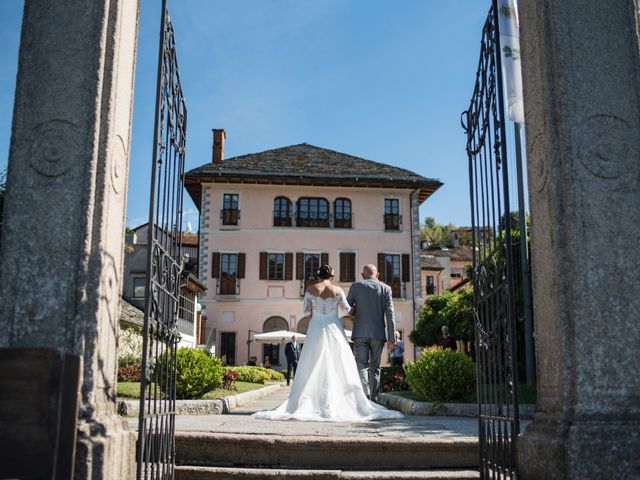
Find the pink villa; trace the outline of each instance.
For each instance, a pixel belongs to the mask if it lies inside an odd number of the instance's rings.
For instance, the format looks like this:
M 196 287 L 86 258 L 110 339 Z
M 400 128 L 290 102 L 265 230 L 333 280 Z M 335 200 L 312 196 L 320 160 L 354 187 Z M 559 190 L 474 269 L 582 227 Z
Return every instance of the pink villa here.
M 383 281 L 392 286 L 396 316 L 396 326 L 405 340 L 407 361 L 414 360 L 415 350 L 406 337 L 414 328 L 424 297 L 421 274 L 419 206 L 443 184 L 439 181 L 423 177 L 407 170 L 306 144 L 296 145 L 224 159 L 225 130 L 214 130 L 213 158 L 211 162 L 188 172 L 185 177 L 186 188 L 200 211 L 199 278 L 207 287 L 206 295 L 200 301 L 207 315 L 206 336 L 210 345 L 215 344 L 215 353 L 228 364 L 245 364 L 253 355 L 262 363 L 267 355 L 273 368 L 285 369 L 284 342 L 265 344 L 252 341 L 255 334 L 283 330 L 305 333 L 310 320 L 303 315 L 302 295 L 313 274 L 321 264 L 331 264 L 336 271 L 335 281 L 348 293 L 349 286 L 359 278 L 363 266 L 368 263 L 377 264 Z M 352 318 L 345 314 L 343 321 L 346 329 L 351 330 Z

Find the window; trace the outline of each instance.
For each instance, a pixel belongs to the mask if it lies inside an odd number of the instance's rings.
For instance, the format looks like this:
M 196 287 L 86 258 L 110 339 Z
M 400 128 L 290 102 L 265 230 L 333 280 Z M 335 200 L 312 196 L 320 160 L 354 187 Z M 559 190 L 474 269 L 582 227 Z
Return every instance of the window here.
M 223 208 L 221 212 L 222 225 L 238 225 L 239 216 L 238 203 L 238 194 L 224 194 L 223 199 Z
M 141 276 L 139 277 L 133 277 L 133 298 L 145 298 L 146 284 L 146 278 Z
M 293 253 L 278 253 L 260 252 L 259 271 L 259 280 L 293 280 Z
M 434 277 L 430 275 L 426 277 L 426 294 L 435 294 L 435 286 Z
M 323 198 L 309 198 L 303 197 L 298 200 L 297 218 L 296 225 L 299 227 L 329 227 L 329 205 L 327 200 Z
M 400 255 L 395 255 L 387 254 L 385 256 L 384 277 L 385 281 L 392 289 L 393 297 L 401 297 L 400 257 Z
M 400 230 L 401 220 L 401 216 L 399 212 L 399 199 L 384 199 L 384 224 L 385 230 Z
M 305 254 L 304 259 L 304 280 L 310 280 L 315 278 L 316 274 L 320 267 L 320 254 Z
M 268 269 L 267 280 L 284 280 L 284 254 L 268 254 Z
M 237 265 L 237 254 L 221 254 L 220 275 L 220 294 L 236 294 Z
M 213 253 L 212 264 L 212 277 L 219 278 L 217 285 L 218 289 L 218 293 L 226 295 L 239 293 L 239 284 L 238 280 L 244 278 L 245 274 L 246 255 L 243 253 L 217 253 Z
M 274 226 L 292 226 L 291 217 L 291 203 L 289 199 L 285 197 L 277 197 L 274 201 Z
M 339 276 L 340 282 L 354 282 L 356 274 L 356 254 L 351 252 L 340 252 L 340 271 Z
M 301 296 L 304 295 L 304 292 L 309 284 L 315 280 L 316 273 L 320 266 L 329 263 L 329 256 L 325 253 L 320 254 L 318 253 L 306 253 L 298 252 L 296 255 L 296 279 L 301 280 Z
M 351 228 L 352 224 L 351 201 L 345 198 L 337 198 L 334 203 L 334 228 Z

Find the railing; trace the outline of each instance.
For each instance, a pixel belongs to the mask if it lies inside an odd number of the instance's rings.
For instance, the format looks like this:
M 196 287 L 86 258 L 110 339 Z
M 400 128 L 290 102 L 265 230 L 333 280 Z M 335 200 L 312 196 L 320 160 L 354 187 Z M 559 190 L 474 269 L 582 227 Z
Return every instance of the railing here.
M 221 221 L 222 225 L 238 225 L 240 217 L 240 209 L 221 209 L 220 216 Z
M 221 278 L 218 284 L 218 293 L 222 295 L 235 295 L 238 293 L 239 283 L 238 279 L 231 277 Z
M 306 228 L 329 228 L 330 226 L 329 215 L 327 214 L 320 217 L 304 217 L 298 216 L 296 219 L 296 226 Z
M 384 226 L 385 230 L 390 231 L 394 231 L 400 230 L 402 223 L 402 215 L 398 214 L 384 214 L 383 217 Z
M 293 222 L 292 221 L 292 215 L 288 215 L 284 212 L 278 211 L 273 211 L 273 227 L 291 227 Z
M 343 213 L 344 214 L 336 214 L 334 213 L 332 217 L 333 221 L 333 228 L 345 228 L 349 229 L 352 228 L 352 220 L 353 216 L 351 213 L 347 214 Z

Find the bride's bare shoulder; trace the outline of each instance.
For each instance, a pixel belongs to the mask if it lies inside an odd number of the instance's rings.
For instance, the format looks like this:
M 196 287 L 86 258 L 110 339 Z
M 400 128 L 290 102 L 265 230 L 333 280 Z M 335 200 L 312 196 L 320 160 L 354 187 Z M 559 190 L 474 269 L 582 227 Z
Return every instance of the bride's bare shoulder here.
M 344 293 L 343 289 L 341 287 L 333 285 L 335 286 L 332 287 L 332 291 L 334 294 L 334 296 L 337 296 Z

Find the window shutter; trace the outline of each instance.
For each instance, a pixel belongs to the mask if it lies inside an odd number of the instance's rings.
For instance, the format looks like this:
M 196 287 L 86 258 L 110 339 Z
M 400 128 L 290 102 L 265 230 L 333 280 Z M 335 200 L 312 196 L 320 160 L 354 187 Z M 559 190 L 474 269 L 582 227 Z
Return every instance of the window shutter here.
M 347 256 L 348 258 L 348 253 L 344 252 L 340 252 L 339 257 L 339 261 L 340 277 L 339 275 L 340 282 L 345 282 L 350 281 L 346 278 L 348 278 L 347 265 L 348 261 Z
M 327 265 L 329 264 L 329 257 L 328 253 L 321 253 L 321 257 L 320 266 Z
M 402 271 L 402 281 L 405 282 L 410 282 L 411 280 L 410 261 L 410 255 L 408 254 L 403 254 L 402 257 L 402 263 L 401 267 Z
M 383 253 L 378 253 L 378 264 L 379 280 L 381 281 L 385 281 L 385 254 Z
M 301 252 L 297 252 L 296 255 L 296 279 L 298 280 L 302 280 L 304 276 L 304 254 Z
M 356 268 L 355 259 L 356 261 L 356 254 L 354 253 L 348 253 L 347 256 L 347 263 L 348 269 L 347 267 L 348 275 L 347 282 L 355 282 L 356 276 L 355 272 Z
M 245 278 L 246 253 L 238 253 L 237 274 L 237 278 L 241 279 Z
M 289 253 L 285 253 L 285 264 L 284 268 L 285 270 L 284 274 L 285 276 L 285 280 L 292 280 L 293 278 L 293 253 L 287 252 Z
M 259 267 L 259 279 L 262 280 L 267 280 L 268 262 L 268 256 L 267 252 L 260 252 Z
M 212 255 L 211 278 L 215 278 L 219 277 L 220 263 L 220 253 L 216 252 L 212 254 Z

